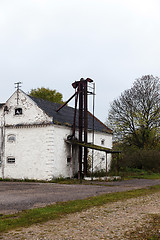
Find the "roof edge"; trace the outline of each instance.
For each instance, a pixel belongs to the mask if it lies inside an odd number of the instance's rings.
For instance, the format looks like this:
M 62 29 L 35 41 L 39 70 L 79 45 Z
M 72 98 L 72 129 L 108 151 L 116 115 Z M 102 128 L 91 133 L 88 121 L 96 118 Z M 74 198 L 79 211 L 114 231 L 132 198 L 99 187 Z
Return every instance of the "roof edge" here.
M 5 104 L 6 103 L 0 103 L 0 108 L 2 108 Z
M 109 128 L 102 122 L 90 112 L 88 111 L 89 114 L 101 124 L 106 128 L 107 132 L 107 133 L 112 134 L 113 134 L 113 131 Z

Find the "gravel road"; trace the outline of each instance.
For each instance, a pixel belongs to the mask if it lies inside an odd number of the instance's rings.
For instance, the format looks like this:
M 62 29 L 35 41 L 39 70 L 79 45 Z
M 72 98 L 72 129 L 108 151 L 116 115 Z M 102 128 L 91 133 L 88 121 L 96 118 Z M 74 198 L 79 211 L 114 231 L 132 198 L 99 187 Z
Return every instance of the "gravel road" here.
M 28 228 L 18 229 L 1 235 L 0 239 L 7 240 L 9 239 L 14 240 L 69 240 L 111 240 L 132 240 L 149 239 L 145 238 L 135 237 L 134 233 L 138 231 L 138 235 L 141 236 L 145 230 L 149 227 L 151 218 L 153 214 L 160 214 L 160 192 L 153 194 L 139 197 L 117 202 L 106 204 L 100 207 L 94 207 L 85 211 L 79 213 L 71 214 L 67 215 L 60 219 L 58 219 L 41 224 L 37 224 L 32 226 Z M 159 240 L 160 238 L 160 231 L 159 234 Z
M 94 182 L 94 184 L 100 184 L 98 185 L 72 185 L 49 183 L 41 183 L 19 182 L 0 182 L 0 214 L 5 214 L 12 213 L 26 209 L 43 206 L 57 202 L 62 201 L 81 199 L 106 193 L 125 191 L 136 189 L 145 188 L 149 186 L 160 184 L 160 179 L 154 180 L 136 179 L 131 180 L 115 182 Z

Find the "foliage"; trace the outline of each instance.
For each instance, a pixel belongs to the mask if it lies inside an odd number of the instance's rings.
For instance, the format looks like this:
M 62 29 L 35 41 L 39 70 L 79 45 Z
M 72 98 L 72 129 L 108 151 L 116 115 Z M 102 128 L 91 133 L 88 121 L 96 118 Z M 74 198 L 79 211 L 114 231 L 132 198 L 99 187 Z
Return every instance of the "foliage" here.
M 111 106 L 109 113 L 108 120 L 116 135 L 118 141 L 123 141 L 126 145 L 131 146 L 135 146 L 139 148 L 143 148 L 154 147 L 159 144 L 160 134 L 160 126 L 159 122 L 160 116 L 160 81 L 158 77 L 154 77 L 150 74 L 136 80 L 135 81 L 131 89 L 125 91 L 119 98 L 114 100 Z
M 99 170 L 95 170 L 93 173 L 93 177 L 105 177 L 106 175 L 106 170 L 105 169 L 101 169 Z
M 121 167 L 119 170 L 119 176 L 121 176 L 121 178 L 126 180 L 127 179 L 131 179 L 135 178 L 142 179 L 160 179 L 160 173 L 155 173 L 149 170 L 148 171 L 146 170 L 134 168 L 125 167 Z M 110 170 L 109 175 L 116 175 L 117 172 L 115 168 L 112 165 L 112 170 Z
M 133 169 L 137 169 L 153 173 L 160 173 L 160 151 L 155 149 L 135 149 L 130 147 L 122 152 L 119 159 L 117 159 L 117 156 L 113 156 L 112 159 L 111 168 L 112 172 L 113 170 L 117 172 L 122 171 L 126 171 L 127 168 Z M 117 163 L 118 161 L 118 165 Z
M 31 90 L 29 94 L 31 96 L 39 98 L 53 102 L 59 103 L 63 104 L 63 95 L 55 90 L 51 90 L 48 88 L 40 87 L 42 88 L 32 89 Z
M 148 150 L 144 149 L 142 150 L 137 150 L 133 152 L 128 151 L 124 153 L 122 158 L 123 164 L 127 165 L 128 162 L 129 167 L 133 167 L 146 170 L 149 170 L 153 172 L 160 172 L 160 151 L 154 150 Z

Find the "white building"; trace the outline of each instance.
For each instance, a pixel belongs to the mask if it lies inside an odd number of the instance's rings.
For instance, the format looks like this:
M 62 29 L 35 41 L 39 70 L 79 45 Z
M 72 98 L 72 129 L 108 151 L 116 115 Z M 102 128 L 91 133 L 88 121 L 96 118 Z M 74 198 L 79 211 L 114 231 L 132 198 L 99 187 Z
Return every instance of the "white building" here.
M 0 136 L 0 178 L 49 180 L 60 177 L 72 177 L 77 173 L 79 168 L 78 163 L 78 146 L 66 143 L 67 136 L 71 134 L 73 122 L 74 110 L 73 108 L 66 106 L 58 112 L 56 112 L 60 105 L 56 103 L 50 102 L 29 96 L 21 90 L 17 90 L 8 100 L 5 104 L 0 104 L 1 127 Z M 94 143 L 103 147 L 112 149 L 112 131 L 96 118 L 95 119 L 95 139 Z M 105 169 L 106 165 L 106 152 L 94 151 L 94 159 L 93 166 L 95 170 Z M 88 113 L 88 134 L 89 142 L 92 142 L 92 122 L 93 116 Z M 109 168 L 110 160 L 110 156 L 108 157 L 107 163 Z M 91 156 L 91 150 L 89 150 L 89 159 Z

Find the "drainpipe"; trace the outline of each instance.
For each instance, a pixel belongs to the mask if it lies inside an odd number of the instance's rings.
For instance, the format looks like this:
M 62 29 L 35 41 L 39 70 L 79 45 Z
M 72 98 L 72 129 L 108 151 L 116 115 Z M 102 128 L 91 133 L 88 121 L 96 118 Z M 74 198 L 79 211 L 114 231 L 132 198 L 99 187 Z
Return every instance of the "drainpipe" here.
M 0 142 L 1 146 L 0 147 L 0 155 L 1 165 L 2 179 L 3 177 L 3 172 L 2 167 L 3 169 L 2 165 L 3 167 L 2 161 L 3 163 L 2 155 L 3 157 L 3 152 L 2 154 L 3 150 L 2 152 L 3 146 L 3 132 L 2 119 L 2 115 L 1 118 L 1 129 L 0 127 L 1 133 L 0 138 L 1 136 Z
M 5 161 L 5 110 L 3 113 L 3 117 L 1 117 L 1 160 L 2 174 L 2 179 L 4 179 L 4 175 Z

